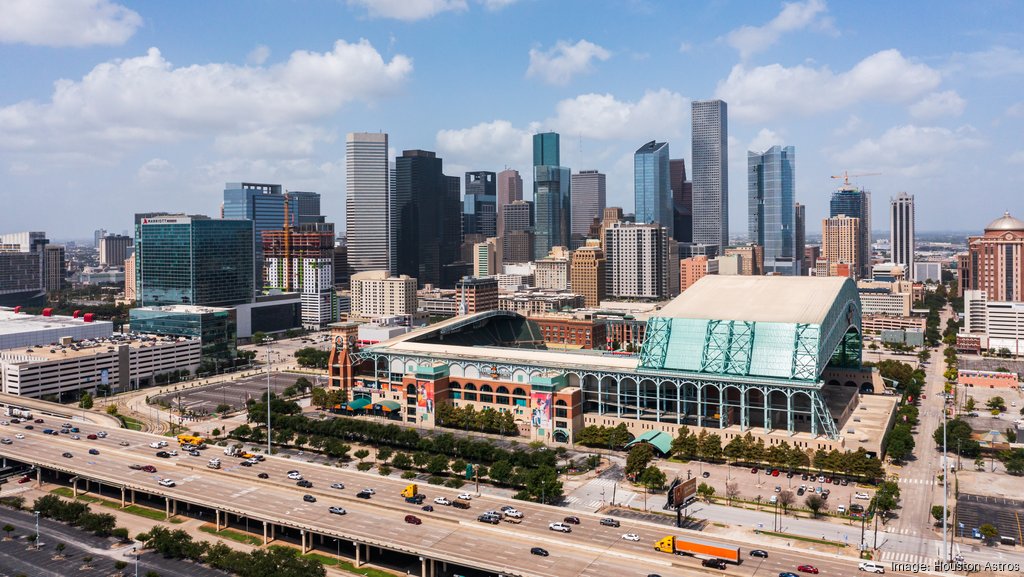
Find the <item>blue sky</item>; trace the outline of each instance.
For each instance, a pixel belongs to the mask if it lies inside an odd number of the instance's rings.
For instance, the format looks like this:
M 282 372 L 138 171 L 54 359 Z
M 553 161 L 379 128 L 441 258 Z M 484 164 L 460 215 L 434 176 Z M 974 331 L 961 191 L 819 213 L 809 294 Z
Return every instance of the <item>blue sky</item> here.
M 134 211 L 179 211 L 217 214 L 225 181 L 271 182 L 322 193 L 324 213 L 344 227 L 344 134 L 354 131 L 387 131 L 395 154 L 410 148 L 436 150 L 449 174 L 516 167 L 530 190 L 530 134 L 546 129 L 561 132 L 563 165 L 608 173 L 608 203 L 633 211 L 632 152 L 649 139 L 668 140 L 673 157 L 690 159 L 690 100 L 720 97 L 729 103 L 731 232 L 746 231 L 746 152 L 777 144 L 797 147 L 797 199 L 808 206 L 809 233 L 819 232 L 836 173 L 882 173 L 854 180 L 874 193 L 875 230 L 886 230 L 888 198 L 901 190 L 917 195 L 919 230 L 977 230 L 1006 210 L 1023 215 L 1024 166 L 1024 4 L 1016 2 L 826 2 L 589 0 L 317 0 L 159 3 L 106 0 L 3 0 L 0 5 L 0 231 L 46 230 L 53 239 L 88 237 L 93 229 L 127 230 Z

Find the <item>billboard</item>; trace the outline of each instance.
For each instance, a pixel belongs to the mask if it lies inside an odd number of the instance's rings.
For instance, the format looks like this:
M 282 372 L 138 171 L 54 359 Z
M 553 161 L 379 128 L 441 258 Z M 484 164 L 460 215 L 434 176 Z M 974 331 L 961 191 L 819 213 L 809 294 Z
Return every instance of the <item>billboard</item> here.
M 543 434 L 551 429 L 551 401 L 552 397 L 551 393 L 534 392 L 531 395 L 532 404 L 531 421 L 532 426 L 537 430 L 538 434 Z
M 685 505 L 696 496 L 697 478 L 696 477 L 685 480 L 676 479 L 669 488 L 668 505 L 672 507 Z
M 417 409 L 421 420 L 426 420 L 429 414 L 432 414 L 434 410 L 434 397 L 433 382 L 429 381 L 417 381 Z

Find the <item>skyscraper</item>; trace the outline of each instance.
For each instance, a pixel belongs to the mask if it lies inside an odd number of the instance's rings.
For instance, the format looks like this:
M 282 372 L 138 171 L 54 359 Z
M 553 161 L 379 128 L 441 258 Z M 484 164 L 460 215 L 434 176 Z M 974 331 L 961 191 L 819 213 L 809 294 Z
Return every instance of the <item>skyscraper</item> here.
M 517 200 L 503 207 L 503 227 L 504 233 L 501 238 L 502 254 L 501 258 L 502 262 L 515 263 L 520 263 L 532 261 L 534 256 L 533 249 L 533 236 L 534 216 L 533 203 L 529 201 Z
M 669 297 L 678 292 L 679 271 L 678 266 L 678 252 L 672 249 L 676 244 L 674 240 L 670 242 L 666 229 L 660 225 L 614 222 L 605 231 L 604 251 L 606 258 L 606 289 L 608 296 L 616 298 L 636 298 L 661 299 Z
M 497 174 L 497 226 L 498 230 L 497 233 L 499 237 L 504 237 L 504 223 L 503 214 L 504 206 L 523 199 L 523 182 L 518 170 L 507 169 Z
M 571 215 L 570 169 L 560 166 L 559 134 L 547 133 L 535 134 L 533 138 L 534 168 L 535 238 L 535 256 L 540 257 L 547 254 L 555 246 L 569 246 Z
M 461 230 L 461 213 L 458 207 L 459 177 L 448 177 L 443 174 L 443 162 L 434 152 L 421 150 L 405 150 L 401 156 L 396 158 L 396 179 L 393 209 L 396 210 L 398 226 L 396 253 L 396 274 L 416 278 L 420 284 L 443 285 L 442 269 L 458 259 Z
M 692 183 L 686 179 L 686 172 L 685 159 L 671 159 L 669 163 L 670 179 L 673 202 L 673 230 L 675 240 L 679 242 L 691 243 L 693 239 L 693 202 Z
M 139 306 L 153 306 L 183 304 L 214 306 L 228 306 L 252 302 L 254 293 L 254 259 L 253 242 L 255 222 L 250 219 L 214 220 L 207 217 L 178 215 L 141 219 L 135 244 L 136 283 Z
M 312 223 L 300 225 L 289 231 L 289 243 L 286 251 L 284 231 L 266 231 L 262 236 L 266 287 L 297 292 L 301 294 L 301 313 L 303 326 L 318 329 L 338 319 L 337 297 L 334 288 L 334 229 L 331 223 Z
M 808 275 L 808 269 L 815 263 L 808 263 L 805 258 L 806 238 L 806 217 L 805 206 L 799 203 L 795 203 L 794 208 L 795 215 L 794 220 L 795 231 L 794 234 L 794 258 L 800 262 L 800 275 Z
M 348 133 L 346 145 L 346 231 L 349 268 L 354 272 L 375 270 L 396 271 L 395 241 L 397 213 L 395 213 L 392 187 L 389 183 L 388 138 L 387 133 Z
M 673 228 L 674 224 L 673 203 L 669 165 L 669 145 L 665 142 L 660 143 L 652 140 L 635 151 L 634 158 L 634 185 L 636 222 L 642 224 L 656 223 L 666 228 L 670 237 L 674 239 Z
M 254 251 L 253 285 L 257 293 L 264 288 L 262 263 L 263 257 L 262 232 L 267 231 L 275 231 L 282 230 L 286 224 L 285 197 L 282 186 L 277 184 L 246 183 L 226 183 L 224 192 L 223 219 L 243 219 L 252 220 L 254 225 L 253 253 Z M 295 226 L 298 220 L 298 200 L 291 197 L 288 201 L 288 225 Z
M 763 247 L 765 272 L 787 275 L 800 275 L 800 261 L 795 250 L 795 149 L 791 146 L 784 147 L 773 146 L 762 153 L 748 151 L 748 231 L 752 242 Z
M 982 236 L 972 236 L 967 238 L 968 252 L 958 255 L 958 274 L 959 294 L 962 296 L 966 290 L 985 290 L 988 301 L 1024 301 L 1024 222 L 1006 212 L 1003 216 L 989 223 Z
M 870 192 L 863 190 L 858 190 L 848 184 L 845 184 L 833 193 L 830 202 L 830 217 L 842 215 L 859 218 L 857 253 L 857 267 L 855 271 L 857 278 L 871 278 L 871 205 Z
M 99 256 L 99 261 L 101 266 L 108 266 L 119 267 L 123 266 L 132 246 L 133 238 L 128 236 L 112 234 L 107 235 L 100 239 Z
M 915 211 L 914 196 L 902 192 L 890 200 L 890 245 L 892 253 L 892 262 L 903 266 L 907 279 L 916 281 L 914 264 L 915 238 Z
M 574 239 L 586 239 L 595 217 L 600 218 L 606 205 L 606 175 L 596 170 L 583 170 L 571 176 L 571 233 Z
M 324 223 L 326 218 L 321 214 L 320 204 L 321 198 L 319 193 L 307 191 L 288 191 L 289 197 L 296 200 L 297 214 L 296 220 L 298 225 Z
M 816 265 L 817 276 L 837 276 L 836 270 L 849 270 L 852 277 L 861 268 L 859 258 L 861 253 L 860 238 L 861 223 L 859 218 L 841 214 L 822 220 L 822 246 L 819 261 Z M 843 277 L 848 275 L 839 272 Z
M 727 104 L 720 100 L 692 101 L 692 127 L 693 243 L 711 245 L 723 248 L 728 245 L 729 230 L 728 215 L 728 139 Z
M 598 239 L 589 239 L 585 247 L 578 249 L 571 254 L 570 273 L 570 284 L 572 291 L 583 296 L 587 307 L 599 307 L 600 303 L 606 296 L 606 284 L 607 280 L 605 271 L 606 261 Z
M 496 177 L 494 172 L 483 171 L 465 172 L 465 194 L 462 212 L 462 235 L 471 234 L 479 234 L 487 238 L 497 236 L 497 210 Z

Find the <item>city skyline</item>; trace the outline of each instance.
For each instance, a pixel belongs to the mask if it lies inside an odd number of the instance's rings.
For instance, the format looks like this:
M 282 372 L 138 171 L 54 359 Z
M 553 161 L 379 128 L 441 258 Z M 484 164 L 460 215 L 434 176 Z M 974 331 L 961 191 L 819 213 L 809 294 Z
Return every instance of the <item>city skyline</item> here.
M 34 215 L 32 205 L 15 203 L 0 218 L 0 229 L 43 228 L 55 239 L 84 238 L 95 228 L 123 231 L 131 213 L 150 210 L 216 214 L 218 192 L 224 182 L 273 182 L 323 194 L 323 213 L 343 229 L 345 186 L 345 133 L 382 131 L 391 133 L 390 160 L 406 149 L 436 150 L 453 172 L 519 170 L 531 189 L 530 136 L 550 129 L 563 134 L 563 166 L 596 169 L 608 175 L 608 205 L 632 210 L 632 150 L 651 139 L 667 142 L 691 167 L 689 102 L 719 97 L 729 104 L 731 180 L 742 183 L 744 153 L 784 142 L 803 150 L 796 189 L 812 221 L 827 214 L 828 197 L 837 183 L 827 177 L 844 171 L 884 173 L 854 181 L 872 191 L 877 215 L 900 190 L 919 195 L 919 230 L 976 230 L 990 220 L 988 205 L 1006 209 L 1022 178 L 1015 168 L 1024 158 L 1016 139 L 1024 114 L 1020 91 L 1024 53 L 1012 23 L 1020 21 L 1021 6 L 949 6 L 940 14 L 921 14 L 912 6 L 853 7 L 813 0 L 788 4 L 729 2 L 697 7 L 613 2 L 605 10 L 587 11 L 570 2 L 552 8 L 533 2 L 408 3 L 369 11 L 360 2 L 334 3 L 307 10 L 270 6 L 250 14 L 186 6 L 166 7 L 106 0 L 83 3 L 83 10 L 50 14 L 42 3 L 0 35 L 5 86 L 0 87 L 1 181 L 12 195 L 44 192 L 62 209 Z M 950 222 L 945 208 L 956 190 L 969 190 L 979 199 Z M 744 232 L 745 199 L 735 193 L 730 200 L 730 231 Z M 279 34 L 256 40 L 239 32 L 265 21 L 279 22 Z M 458 98 L 448 89 L 465 70 L 474 70 L 474 83 L 460 82 Z M 569 19 L 577 19 L 584 36 L 564 32 Z M 524 33 L 495 36 L 487 31 L 496 25 Z M 217 41 L 190 43 L 186 29 Z M 448 50 L 455 41 L 480 47 L 472 51 Z M 915 33 L 906 35 L 899 22 L 915 21 Z

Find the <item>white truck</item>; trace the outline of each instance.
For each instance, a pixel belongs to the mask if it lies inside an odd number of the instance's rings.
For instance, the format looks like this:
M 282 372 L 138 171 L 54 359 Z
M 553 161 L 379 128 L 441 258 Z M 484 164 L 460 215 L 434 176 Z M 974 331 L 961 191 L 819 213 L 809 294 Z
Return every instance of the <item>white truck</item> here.
M 220 469 L 221 465 L 219 459 L 215 458 L 209 460 L 207 467 L 213 469 Z
M 238 445 L 230 445 L 224 449 L 224 454 L 230 457 L 233 457 L 241 453 L 240 446 Z

